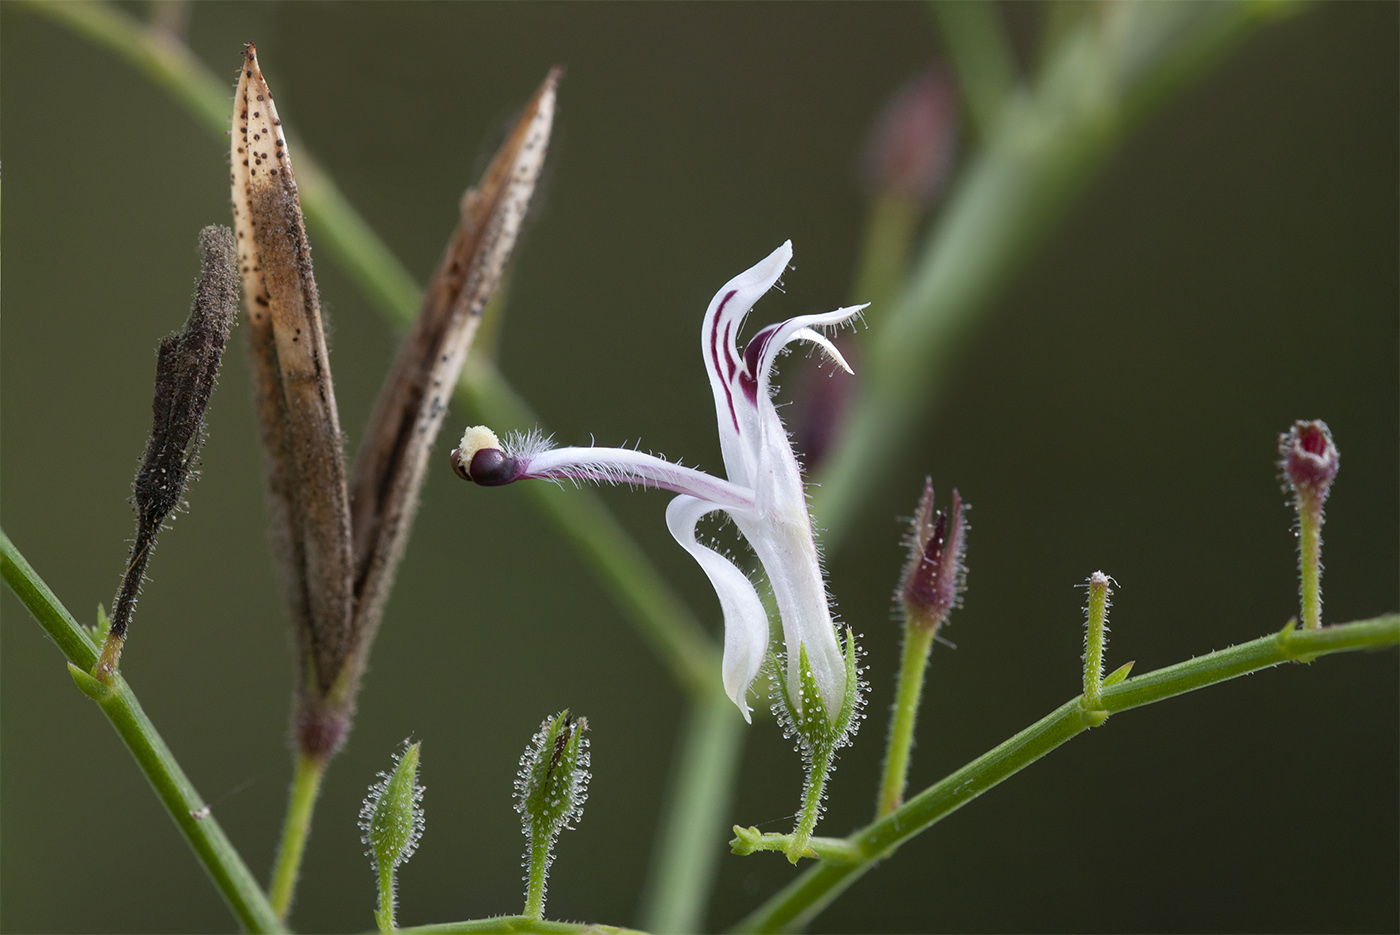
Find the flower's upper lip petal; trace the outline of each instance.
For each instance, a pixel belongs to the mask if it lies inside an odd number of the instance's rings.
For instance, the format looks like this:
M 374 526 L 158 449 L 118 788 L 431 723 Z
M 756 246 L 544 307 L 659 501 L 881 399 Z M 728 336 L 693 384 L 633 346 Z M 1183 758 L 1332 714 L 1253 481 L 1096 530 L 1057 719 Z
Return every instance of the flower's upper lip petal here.
M 752 511 L 756 506 L 753 491 L 724 479 L 632 449 L 599 447 L 564 447 L 520 455 L 520 472 L 514 479 L 528 478 L 637 484 L 669 490 L 712 503 L 713 507 L 742 512 Z
M 695 527 L 700 517 L 718 508 L 712 503 L 684 495 L 674 498 L 668 507 L 666 517 L 668 527 L 677 542 L 695 558 L 709 578 L 721 603 L 724 621 L 724 646 L 722 673 L 726 692 L 739 708 L 746 721 L 751 721 L 747 690 L 759 673 L 767 653 L 769 628 L 766 611 L 752 584 L 744 573 L 725 557 L 696 541 Z
M 839 324 L 847 321 L 867 308 L 868 304 L 841 308 L 825 313 L 798 316 L 765 328 L 755 334 L 745 352 L 745 357 L 752 369 L 752 375 L 759 392 L 767 393 L 772 366 L 785 346 L 795 340 L 806 340 L 818 344 L 849 372 L 850 367 L 833 345 L 814 329 Z
M 735 397 L 735 383 L 743 364 L 737 348 L 737 336 L 744 318 L 757 300 L 773 286 L 793 257 L 790 239 L 756 265 L 733 278 L 716 293 L 707 310 L 702 328 L 702 350 L 716 405 L 722 437 L 729 433 L 739 435 L 741 422 L 737 409 L 743 403 Z

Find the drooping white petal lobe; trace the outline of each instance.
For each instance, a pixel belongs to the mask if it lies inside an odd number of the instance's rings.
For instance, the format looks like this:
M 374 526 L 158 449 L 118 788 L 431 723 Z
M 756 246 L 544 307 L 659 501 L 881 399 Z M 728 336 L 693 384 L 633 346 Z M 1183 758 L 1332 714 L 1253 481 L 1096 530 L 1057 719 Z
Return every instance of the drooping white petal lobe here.
M 746 721 L 752 722 L 747 700 L 747 690 L 759 673 L 767 652 L 769 633 L 767 614 L 757 593 L 747 576 L 723 555 L 697 542 L 694 530 L 699 519 L 718 508 L 715 504 L 684 495 L 672 499 L 668 507 L 666 517 L 668 527 L 676 541 L 695 558 L 709 578 L 721 603 L 724 622 L 724 644 L 722 675 L 726 692 L 739 708 Z

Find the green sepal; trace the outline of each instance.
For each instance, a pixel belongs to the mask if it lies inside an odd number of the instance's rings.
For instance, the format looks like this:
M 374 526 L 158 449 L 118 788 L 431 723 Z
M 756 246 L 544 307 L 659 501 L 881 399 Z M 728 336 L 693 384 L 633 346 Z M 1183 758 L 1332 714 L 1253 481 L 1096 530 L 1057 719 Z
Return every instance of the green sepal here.
M 1102 682 L 1102 686 L 1106 687 L 1117 684 L 1127 679 L 1136 661 L 1131 661 L 1121 666 L 1108 675 Z
M 100 704 L 106 702 L 111 695 L 113 688 L 103 683 L 81 668 L 71 663 L 67 664 L 70 675 L 78 689 L 90 698 Z
M 764 834 L 756 827 L 752 826 L 745 828 L 734 824 L 733 829 L 735 836 L 729 843 L 733 854 L 741 856 L 747 856 L 761 849 Z

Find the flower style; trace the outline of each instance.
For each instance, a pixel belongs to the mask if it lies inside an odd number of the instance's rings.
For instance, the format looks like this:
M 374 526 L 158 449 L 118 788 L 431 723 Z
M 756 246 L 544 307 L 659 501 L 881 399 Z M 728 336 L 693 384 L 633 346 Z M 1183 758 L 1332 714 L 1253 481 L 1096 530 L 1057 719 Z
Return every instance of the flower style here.
M 726 692 L 749 721 L 747 691 L 763 665 L 769 642 L 768 615 L 750 579 L 726 557 L 696 540 L 698 520 L 715 511 L 726 511 L 757 554 L 774 593 L 787 649 L 788 696 L 801 705 L 800 660 L 805 652 L 829 720 L 837 718 L 846 690 L 846 664 L 837 640 L 797 459 L 771 397 L 771 371 L 778 356 L 791 341 L 811 341 L 849 372 L 843 356 L 816 328 L 838 325 L 858 314 L 864 305 L 796 317 L 760 329 L 740 352 L 735 339 L 750 309 L 778 280 L 793 256 L 790 240 L 755 266 L 730 280 L 714 297 L 705 314 L 700 341 L 715 404 L 726 479 L 634 450 L 597 447 L 550 448 L 536 436 L 514 439 L 504 445 L 484 425 L 468 428 L 452 457 L 453 469 L 463 478 L 488 487 L 526 479 L 540 479 L 627 483 L 679 492 L 667 509 L 668 530 L 705 570 L 720 600 L 725 624 L 723 679 Z

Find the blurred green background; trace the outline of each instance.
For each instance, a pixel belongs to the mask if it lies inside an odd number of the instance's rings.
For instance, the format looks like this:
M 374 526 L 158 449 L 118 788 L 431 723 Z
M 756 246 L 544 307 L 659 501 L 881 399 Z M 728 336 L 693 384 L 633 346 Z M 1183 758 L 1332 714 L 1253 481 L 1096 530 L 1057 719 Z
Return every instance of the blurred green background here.
M 1296 608 L 1294 540 L 1273 464 L 1276 434 L 1297 418 L 1328 419 L 1344 457 L 1326 528 L 1325 618 L 1341 622 L 1397 607 L 1397 397 L 1398 14 L 1395 4 L 1326 4 L 1266 27 L 1130 135 L 1069 216 L 1004 289 L 941 384 L 945 391 L 829 564 L 831 590 L 869 652 L 870 719 L 833 778 L 824 832 L 841 835 L 870 817 L 898 648 L 889 599 L 902 557 L 899 539 L 925 474 L 971 501 L 970 592 L 933 660 L 911 781 L 921 788 L 1077 693 L 1083 577 L 1099 567 L 1118 578 L 1109 667 L 1134 659 L 1140 672 L 1276 630 Z M 696 334 L 712 291 L 790 236 L 797 262 L 756 322 L 846 303 L 867 211 L 854 168 L 864 135 L 888 95 L 942 52 L 933 22 L 921 5 L 411 5 L 195 4 L 187 35 L 196 53 L 232 84 L 243 42 L 255 40 L 285 121 L 421 281 L 435 265 L 464 189 L 551 63 L 567 64 L 548 182 L 516 260 L 500 366 L 564 442 L 633 443 L 715 470 L 720 464 Z M 1394 931 L 1400 912 L 1398 661 L 1394 652 L 1273 671 L 1115 718 L 939 824 L 860 882 L 815 922 L 816 931 Z M 510 796 L 518 755 L 542 718 L 566 705 L 591 718 L 595 777 L 584 821 L 560 843 L 547 906 L 551 918 L 635 922 L 683 699 L 575 554 L 520 491 L 467 488 L 435 457 L 421 514 L 372 659 L 354 734 L 328 775 L 292 924 L 311 931 L 372 928 L 373 881 L 354 820 L 364 790 L 404 736 L 422 740 L 428 834 L 400 879 L 402 925 L 519 911 L 522 840 Z M 133 520 L 124 499 L 148 429 L 154 343 L 183 322 L 196 269 L 195 232 L 228 219 L 227 150 L 136 71 L 25 8 L 0 4 L 0 100 L 5 200 L 0 482 L 5 530 L 83 623 L 116 589 Z M 237 331 L 212 407 L 202 478 L 154 558 L 122 667 L 148 712 L 257 874 L 269 867 L 289 779 L 290 643 L 270 563 L 244 337 Z M 220 931 L 234 923 L 103 718 L 71 685 L 60 655 L 6 590 L 0 663 L 0 927 L 7 931 Z M 352 451 L 394 349 L 394 333 L 323 252 L 317 267 L 341 412 Z M 733 822 L 789 831 L 801 780 L 798 760 L 770 720 L 748 729 Z M 717 626 L 718 605 L 702 574 L 664 530 L 664 494 L 606 490 L 603 497 L 705 621 Z M 794 875 L 778 855 L 723 856 L 709 925 L 727 926 Z M 1022 50 L 1032 50 L 1042 8 L 1012 5 L 1005 13 Z M 471 414 L 452 413 L 443 432 L 453 437 Z

